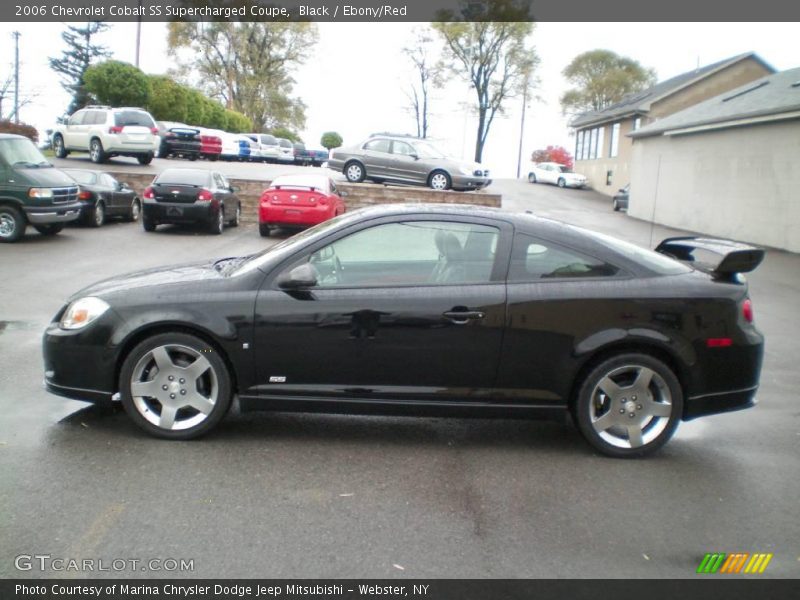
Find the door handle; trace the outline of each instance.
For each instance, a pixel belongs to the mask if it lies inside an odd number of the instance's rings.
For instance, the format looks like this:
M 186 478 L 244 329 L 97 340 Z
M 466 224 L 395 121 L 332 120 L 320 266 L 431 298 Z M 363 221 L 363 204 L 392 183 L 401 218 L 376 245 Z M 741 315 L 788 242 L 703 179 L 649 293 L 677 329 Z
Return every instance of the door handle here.
M 469 321 L 482 319 L 485 317 L 485 313 L 481 311 L 459 310 L 453 310 L 451 311 L 447 311 L 443 313 L 443 317 L 450 320 L 456 324 L 465 324 Z

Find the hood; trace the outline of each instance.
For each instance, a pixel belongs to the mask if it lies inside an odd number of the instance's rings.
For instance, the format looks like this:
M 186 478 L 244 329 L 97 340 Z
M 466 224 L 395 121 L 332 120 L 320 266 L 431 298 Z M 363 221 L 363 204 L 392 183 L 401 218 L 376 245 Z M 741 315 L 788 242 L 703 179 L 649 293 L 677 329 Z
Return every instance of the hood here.
M 131 273 L 110 278 L 88 286 L 70 297 L 69 302 L 82 297 L 93 296 L 105 299 L 116 294 L 141 291 L 145 288 L 154 288 L 159 291 L 163 291 L 189 283 L 207 280 L 221 279 L 223 275 L 214 267 L 215 261 L 205 261 L 198 263 L 194 263 L 155 268 Z
M 25 177 L 33 186 L 40 187 L 73 187 L 78 185 L 75 181 L 66 174 L 58 169 L 51 167 L 27 168 L 18 168 L 13 170 L 18 177 Z

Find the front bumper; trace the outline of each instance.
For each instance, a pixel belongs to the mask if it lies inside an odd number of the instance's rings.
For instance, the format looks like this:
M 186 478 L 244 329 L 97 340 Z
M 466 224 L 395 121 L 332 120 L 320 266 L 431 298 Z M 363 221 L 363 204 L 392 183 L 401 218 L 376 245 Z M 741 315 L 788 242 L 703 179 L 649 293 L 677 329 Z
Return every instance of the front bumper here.
M 491 179 L 483 177 L 466 176 L 460 175 L 456 175 L 452 177 L 452 183 L 451 187 L 456 190 L 478 190 L 486 188 L 492 183 Z
M 24 207 L 26 217 L 29 223 L 34 224 L 49 224 L 66 223 L 76 220 L 80 217 L 83 205 L 79 202 L 63 205 L 39 206 L 34 207 L 28 206 Z
M 177 203 L 159 202 L 145 199 L 142 208 L 144 218 L 160 223 L 184 224 L 201 222 L 206 223 L 212 222 L 217 216 L 220 206 L 219 201 L 187 203 Z

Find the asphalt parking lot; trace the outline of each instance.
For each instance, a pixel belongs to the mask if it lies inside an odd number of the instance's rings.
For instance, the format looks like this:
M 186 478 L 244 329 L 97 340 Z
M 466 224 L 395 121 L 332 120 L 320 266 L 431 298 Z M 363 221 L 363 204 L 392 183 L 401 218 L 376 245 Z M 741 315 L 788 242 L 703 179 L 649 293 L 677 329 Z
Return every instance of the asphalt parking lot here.
M 279 239 L 263 240 L 252 226 L 226 230 L 221 237 L 176 227 L 146 235 L 138 224 L 113 223 L 98 230 L 74 226 L 49 239 L 30 231 L 24 241 L 0 249 L 0 577 L 59 576 L 65 573 L 15 570 L 14 556 L 41 553 L 61 558 L 194 560 L 194 571 L 162 573 L 123 570 L 125 576 L 260 577 L 614 577 L 691 577 L 705 552 L 774 552 L 766 576 L 800 576 L 800 484 L 796 475 L 800 442 L 800 372 L 796 370 L 800 256 L 773 251 L 750 279 L 757 323 L 768 339 L 758 408 L 682 424 L 672 442 L 653 458 L 633 461 L 613 460 L 594 454 L 571 424 L 501 420 L 426 419 L 250 413 L 231 413 L 214 433 L 199 441 L 180 443 L 151 439 L 141 432 L 121 413 L 51 396 L 42 389 L 41 333 L 69 294 L 98 279 L 139 268 L 254 252 Z M 530 211 L 608 232 L 647 246 L 670 233 L 611 211 L 610 201 L 592 192 L 500 180 L 493 187 L 504 194 L 504 208 Z M 107 576 L 97 572 L 69 576 Z

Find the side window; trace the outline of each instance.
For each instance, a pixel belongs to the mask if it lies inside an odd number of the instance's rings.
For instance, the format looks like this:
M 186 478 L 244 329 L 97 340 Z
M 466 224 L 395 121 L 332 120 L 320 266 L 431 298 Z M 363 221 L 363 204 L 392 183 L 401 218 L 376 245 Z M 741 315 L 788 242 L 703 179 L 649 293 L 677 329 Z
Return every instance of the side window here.
M 392 153 L 395 154 L 407 156 L 415 155 L 416 153 L 413 147 L 409 144 L 405 142 L 397 141 L 393 141 Z
M 83 125 L 83 120 L 86 114 L 86 111 L 78 111 L 69 118 L 68 125 L 72 126 L 79 125 Z
M 526 234 L 516 233 L 514 241 L 511 262 L 508 278 L 509 282 L 533 282 L 545 279 L 560 278 L 612 277 L 620 271 L 617 267 L 573 250 L 556 245 L 548 241 L 542 241 Z
M 112 188 L 117 188 L 116 181 L 112 177 L 106 174 L 101 174 L 100 181 L 101 185 Z
M 499 230 L 494 227 L 479 224 L 429 221 L 409 221 L 375 226 L 352 234 L 321 249 L 308 257 L 308 262 L 317 268 L 319 287 L 383 287 L 417 285 L 458 285 L 470 283 L 485 283 L 491 281 Z
M 367 150 L 386 153 L 390 153 L 390 141 L 386 139 L 377 139 L 369 141 L 365 144 L 364 149 Z
M 226 181 L 224 179 L 221 174 L 217 173 L 213 173 L 213 178 L 214 184 L 217 189 L 227 189 Z

